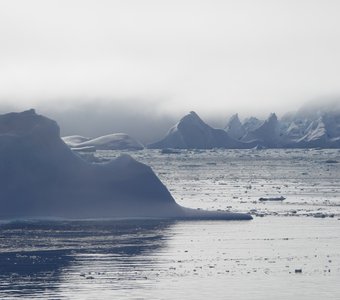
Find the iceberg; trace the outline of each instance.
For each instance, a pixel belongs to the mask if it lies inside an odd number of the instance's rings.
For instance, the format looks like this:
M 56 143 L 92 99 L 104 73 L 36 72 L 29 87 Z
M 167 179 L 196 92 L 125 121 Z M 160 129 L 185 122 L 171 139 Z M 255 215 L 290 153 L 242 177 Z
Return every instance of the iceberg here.
M 85 138 L 80 136 L 75 136 L 63 137 L 64 142 L 72 148 L 78 148 L 93 147 L 97 150 L 141 150 L 145 147 L 138 141 L 134 139 L 127 134 L 123 133 L 115 133 L 103 136 L 92 139 Z
M 78 135 L 71 135 L 73 136 L 68 136 L 62 137 L 62 139 L 68 146 L 73 147 L 77 147 L 77 145 L 90 140 L 90 138 L 85 137 Z
M 340 101 L 335 101 L 329 104 L 326 103 L 317 105 L 310 103 L 304 106 L 296 112 L 291 112 L 286 114 L 279 120 L 274 112 L 266 120 L 262 121 L 254 117 L 246 118 L 243 123 L 240 121 L 237 114 L 233 115 L 224 130 L 233 138 L 243 142 L 250 142 L 257 143 L 259 146 L 267 148 L 340 148 Z
M 260 120 L 255 117 L 250 117 L 241 122 L 239 118 L 238 114 L 234 114 L 229 120 L 224 130 L 213 128 L 207 124 L 193 111 L 186 115 L 176 124 L 170 129 L 164 138 L 147 146 L 148 148 L 157 149 L 210 149 L 214 148 L 235 149 L 268 148 L 340 148 L 340 104 L 332 108 L 328 106 L 322 107 L 306 107 L 299 110 L 295 113 L 288 113 L 279 120 L 275 113 L 271 113 L 266 120 Z
M 247 134 L 242 138 L 244 139 L 241 140 L 250 142 L 251 141 L 256 141 L 256 143 L 266 147 L 269 148 L 275 148 L 279 146 L 279 122 L 277 117 L 275 113 L 271 113 L 268 119 L 263 122 L 256 127 L 247 132 Z
M 263 122 L 255 117 L 251 117 L 244 120 L 243 124 L 242 124 L 246 132 L 248 132 L 252 131 L 260 126 Z
M 333 101 L 335 102 L 319 104 L 321 103 L 309 103 L 302 107 L 297 112 L 288 114 L 280 120 L 280 133 L 282 146 L 286 148 L 340 148 L 340 101 Z
M 231 149 L 250 148 L 255 146 L 255 144 L 244 143 L 233 138 L 225 131 L 222 129 L 216 129 L 211 127 L 202 120 L 195 112 L 192 111 L 182 118 L 176 125 L 172 127 L 164 138 L 157 142 L 148 145 L 147 147 L 153 149 L 162 149 L 166 148 L 183 149 L 201 149 L 224 148 Z
M 228 134 L 228 135 L 237 140 L 241 139 L 246 133 L 246 131 L 239 119 L 238 114 L 234 114 L 229 120 L 229 121 L 226 127 L 225 126 L 225 130 Z
M 33 109 L 19 113 L 11 113 L 0 115 L 0 218 L 4 219 L 13 218 L 44 218 L 48 217 L 77 218 L 156 218 L 193 219 L 246 220 L 253 219 L 249 214 L 221 212 L 211 212 L 185 208 L 177 204 L 168 190 L 158 178 L 149 166 L 138 162 L 128 155 L 123 155 L 107 163 L 91 163 L 87 162 L 69 148 L 60 137 L 60 131 L 56 122 L 38 114 Z

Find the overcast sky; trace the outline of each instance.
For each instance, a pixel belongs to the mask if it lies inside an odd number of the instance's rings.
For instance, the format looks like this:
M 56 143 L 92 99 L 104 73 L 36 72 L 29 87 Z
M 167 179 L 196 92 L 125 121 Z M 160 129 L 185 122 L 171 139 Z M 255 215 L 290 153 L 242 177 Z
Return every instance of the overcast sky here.
M 129 107 L 136 112 L 179 115 L 193 109 L 204 116 L 216 113 L 227 115 L 236 111 L 246 114 L 266 114 L 272 111 L 281 112 L 297 108 L 310 99 L 340 95 L 340 1 L 336 0 L 220 0 L 173 0 L 169 1 L 155 0 L 90 1 L 84 0 L 29 0 L 0 0 L 0 103 L 3 107 L 7 104 L 20 108 L 37 106 L 68 110 L 76 104 L 103 103 L 119 109 L 119 103 L 128 111 Z

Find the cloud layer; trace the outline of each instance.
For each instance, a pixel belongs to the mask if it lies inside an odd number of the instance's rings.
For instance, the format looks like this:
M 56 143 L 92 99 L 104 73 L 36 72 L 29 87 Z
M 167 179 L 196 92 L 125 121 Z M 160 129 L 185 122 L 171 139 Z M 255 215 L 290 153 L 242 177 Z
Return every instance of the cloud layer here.
M 32 0 L 4 0 L 0 5 L 0 109 L 4 110 L 6 106 L 22 108 L 37 106 L 50 111 L 62 106 L 63 110 L 90 107 L 89 103 L 97 104 L 99 99 L 118 109 L 138 111 L 140 115 L 170 115 L 174 117 L 192 110 L 198 111 L 203 117 L 218 113 L 226 115 L 236 111 L 246 114 L 267 114 L 272 111 L 281 112 L 297 108 L 308 99 L 340 94 L 339 80 L 340 58 L 340 2 L 335 0 L 280 0 L 276 1 L 258 0 L 223 1 L 219 0 L 175 0 L 171 1 L 139 0 L 114 1 L 104 0 L 60 0 L 56 1 Z

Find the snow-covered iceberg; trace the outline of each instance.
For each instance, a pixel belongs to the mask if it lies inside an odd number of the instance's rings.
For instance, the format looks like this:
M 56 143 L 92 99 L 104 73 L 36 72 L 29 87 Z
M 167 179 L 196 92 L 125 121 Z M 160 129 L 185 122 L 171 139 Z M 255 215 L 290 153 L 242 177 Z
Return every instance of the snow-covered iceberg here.
M 279 120 L 274 112 L 266 120 L 262 121 L 254 117 L 247 118 L 242 123 L 239 119 L 237 114 L 231 117 L 225 129 L 230 136 L 242 142 L 250 142 L 257 143 L 260 147 L 271 148 L 340 148 L 340 102 L 336 102 L 331 105 L 307 105 L 303 107 L 296 112 L 286 114 Z
M 98 150 L 141 150 L 145 147 L 138 141 L 127 134 L 123 133 L 115 133 L 107 135 L 98 137 L 93 139 L 89 139 L 81 136 L 71 136 L 63 137 L 64 142 L 72 148 L 76 148 L 93 147 Z
M 128 155 L 123 155 L 108 163 L 98 164 L 89 163 L 82 159 L 69 148 L 61 139 L 57 123 L 43 116 L 36 114 L 33 109 L 25 112 L 0 115 L 0 218 L 32 217 L 36 218 L 47 217 L 92 218 L 100 217 L 137 218 L 212 219 L 228 220 L 232 219 L 245 220 L 251 219 L 251 215 L 225 212 L 209 212 L 184 208 L 177 204 L 167 189 L 156 176 L 150 167 L 138 162 Z
M 90 138 L 78 135 L 71 135 L 73 136 L 68 136 L 62 137 L 62 139 L 68 146 L 73 147 L 77 147 L 77 145 L 90 140 Z
M 304 148 L 312 148 L 316 147 L 325 148 L 340 148 L 340 104 L 330 107 L 326 106 L 324 107 L 308 105 L 302 108 L 295 113 L 291 113 L 283 117 L 280 121 L 280 131 L 281 143 L 283 147 Z
M 206 124 L 195 112 L 192 111 L 182 118 L 176 125 L 172 127 L 164 138 L 157 142 L 148 145 L 148 148 L 157 149 L 169 148 L 184 149 L 200 149 L 223 148 L 233 149 L 238 148 L 250 148 L 255 146 L 255 144 L 250 144 L 241 142 L 233 138 L 225 131 L 221 129 L 215 129 Z

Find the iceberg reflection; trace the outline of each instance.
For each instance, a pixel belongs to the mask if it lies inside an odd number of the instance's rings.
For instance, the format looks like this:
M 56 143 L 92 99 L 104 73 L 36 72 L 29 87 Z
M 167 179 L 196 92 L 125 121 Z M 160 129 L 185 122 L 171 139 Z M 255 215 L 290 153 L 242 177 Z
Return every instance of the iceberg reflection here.
M 123 221 L 89 221 L 43 222 L 24 222 L 4 224 L 0 225 L 0 236 L 1 240 L 0 251 L 0 292 L 1 298 L 48 298 L 55 297 L 62 298 L 71 296 L 63 294 L 67 291 L 77 294 L 77 290 L 88 288 L 89 283 L 109 287 L 110 290 L 115 289 L 115 285 L 121 289 L 135 288 L 139 280 L 146 280 L 147 271 L 152 270 L 158 264 L 156 252 L 166 245 L 169 227 L 175 222 L 155 220 L 125 220 Z M 66 285 L 73 285 L 65 289 Z

